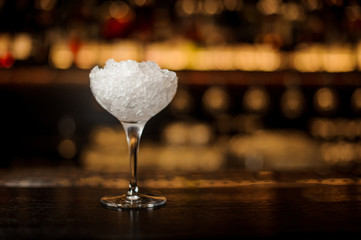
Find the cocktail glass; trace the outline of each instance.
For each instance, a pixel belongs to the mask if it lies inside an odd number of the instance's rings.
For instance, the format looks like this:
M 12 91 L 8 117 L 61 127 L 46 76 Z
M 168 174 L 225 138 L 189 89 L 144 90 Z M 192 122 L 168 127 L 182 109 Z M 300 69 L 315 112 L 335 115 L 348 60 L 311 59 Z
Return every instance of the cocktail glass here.
M 118 119 L 121 123 L 125 131 L 129 149 L 130 163 L 130 180 L 128 192 L 120 195 L 102 197 L 100 201 L 103 206 L 114 209 L 133 208 L 151 208 L 163 205 L 166 201 L 166 197 L 140 193 L 138 188 L 137 179 L 137 168 L 139 144 L 144 127 L 148 120 L 167 106 L 173 98 L 176 92 L 177 86 L 177 77 L 175 73 L 164 69 L 160 69 L 156 63 L 149 61 L 140 63 L 130 60 L 118 62 L 109 59 L 103 69 L 97 66 L 92 69 L 90 73 L 90 87 L 95 98 L 99 104 Z

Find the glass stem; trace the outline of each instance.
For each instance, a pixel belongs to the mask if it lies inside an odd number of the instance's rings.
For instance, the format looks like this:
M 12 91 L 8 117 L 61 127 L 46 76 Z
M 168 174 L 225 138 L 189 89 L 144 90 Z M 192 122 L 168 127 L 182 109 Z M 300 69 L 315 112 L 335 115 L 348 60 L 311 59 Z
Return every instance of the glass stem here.
M 145 124 L 145 122 L 121 122 L 124 128 L 126 135 L 129 149 L 130 163 L 130 180 L 128 194 L 127 192 L 127 197 L 132 198 L 130 199 L 134 200 L 138 198 L 137 173 L 137 164 L 138 156 L 139 144 L 140 140 Z

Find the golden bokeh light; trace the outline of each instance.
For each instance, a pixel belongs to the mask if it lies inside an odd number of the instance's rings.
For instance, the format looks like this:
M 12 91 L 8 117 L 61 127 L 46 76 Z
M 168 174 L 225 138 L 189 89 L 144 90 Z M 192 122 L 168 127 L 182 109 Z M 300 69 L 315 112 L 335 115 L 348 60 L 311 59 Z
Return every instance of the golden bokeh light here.
M 323 69 L 328 72 L 347 72 L 352 71 L 355 69 L 356 65 L 356 60 L 352 48 L 343 46 L 344 47 L 337 46 L 333 46 L 323 53 Z
M 242 0 L 223 0 L 223 4 L 225 9 L 231 11 L 233 11 L 240 10 L 241 6 L 242 8 L 243 2 Z
M 284 115 L 288 118 L 293 119 L 299 117 L 302 113 L 305 107 L 305 100 L 303 95 L 301 91 L 297 89 L 288 89 L 282 94 L 280 105 L 281 103 L 281 110 Z
M 183 14 L 188 15 L 193 14 L 197 9 L 197 2 L 194 0 L 180 0 L 182 1 L 177 1 L 176 10 L 177 10 L 179 14 Z
M 165 127 L 162 136 L 165 143 L 170 146 L 191 146 L 196 147 L 209 145 L 214 136 L 213 137 L 213 132 L 211 128 L 208 124 L 204 123 L 196 122 L 176 122 L 170 124 Z
M 74 157 L 76 155 L 77 151 L 77 146 L 75 142 L 73 140 L 69 139 L 64 139 L 66 140 L 62 140 L 58 145 L 58 152 L 60 155 L 61 156 L 66 159 L 70 159 Z
M 175 96 L 170 104 L 171 111 L 175 114 L 186 114 L 190 112 L 192 110 L 193 106 L 193 99 L 191 95 L 187 90 L 180 88 L 178 88 Z
M 193 146 L 205 146 L 209 144 L 213 138 L 213 132 L 210 126 L 206 124 L 201 123 L 197 123 L 190 126 L 189 133 L 190 134 L 189 139 L 189 143 Z
M 234 65 L 236 69 L 247 71 L 274 71 L 280 69 L 282 62 L 282 58 L 279 52 L 268 45 L 240 45 L 233 48 L 234 61 Z
M 112 2 L 109 7 L 109 12 L 111 17 L 118 19 L 121 19 L 125 17 L 129 14 L 131 9 L 130 8 L 127 3 L 126 3 L 122 1 L 118 1 L 116 2 Z
M 98 57 L 99 53 L 98 45 L 94 43 L 92 43 L 82 44 L 75 58 L 75 65 L 81 69 L 89 69 L 93 67 L 93 66 L 97 64 L 99 56 Z
M 25 33 L 20 33 L 15 36 L 12 47 L 13 52 L 16 59 L 23 60 L 27 59 L 31 55 L 32 47 L 32 39 L 30 35 Z
M 205 0 L 203 4 L 203 10 L 206 14 L 213 15 L 217 13 L 222 9 L 222 5 L 220 0 Z
M 129 41 L 117 41 L 112 44 L 110 52 L 111 56 L 111 57 L 108 56 L 108 58 L 113 58 L 115 61 L 119 61 L 131 59 L 138 61 L 141 59 L 139 51 L 140 48 L 138 43 L 137 42 Z
M 322 46 L 316 45 L 313 46 L 304 48 L 302 47 L 294 52 L 292 58 L 292 64 L 295 69 L 301 72 L 315 72 L 323 70 L 322 57 L 323 50 Z
M 311 121 L 310 131 L 313 136 L 319 138 L 329 140 L 337 136 L 337 129 L 336 124 L 332 121 L 328 119 L 318 118 L 316 118 Z
M 321 145 L 320 150 L 321 148 L 321 156 L 324 162 L 328 164 L 341 164 L 339 165 L 349 164 L 353 161 L 354 161 L 356 157 L 356 153 L 355 149 L 354 144 L 342 141 L 334 143 L 332 143 L 327 142 L 322 144 Z
M 149 1 L 150 0 L 133 0 L 135 4 L 139 6 L 143 6 L 147 4 Z
M 323 45 L 317 44 L 307 45 L 305 44 L 298 47 L 291 56 L 291 63 L 296 70 L 303 72 L 317 72 L 321 71 L 332 72 L 347 72 L 355 70 L 357 64 L 357 60 L 355 52 L 353 47 L 349 46 L 332 45 L 327 47 Z
M 260 87 L 252 87 L 248 89 L 244 95 L 243 100 L 243 105 L 245 109 L 251 112 L 259 113 L 263 113 L 267 111 L 270 104 L 270 100 L 269 96 L 267 92 L 264 88 Z
M 150 44 L 146 47 L 145 52 L 145 60 L 149 60 L 157 62 L 161 67 L 175 70 L 179 70 L 187 68 L 189 55 L 190 47 L 187 43 L 174 43 L 168 42 L 170 43 L 156 43 Z
M 166 126 L 163 131 L 163 138 L 167 144 L 172 145 L 184 145 L 186 144 L 188 140 L 187 131 L 187 124 L 183 122 L 176 122 Z
M 117 128 L 113 128 L 106 126 L 100 126 L 92 130 L 90 137 L 90 138 L 94 144 L 95 145 L 100 147 L 109 148 L 116 146 L 120 147 L 123 146 L 120 142 L 125 139 L 125 135 L 124 131 Z M 127 149 L 125 145 L 123 149 Z
M 278 13 L 281 4 L 281 0 L 261 0 L 257 2 L 257 7 L 259 11 L 266 15 L 269 15 Z
M 281 12 L 284 17 L 288 20 L 293 21 L 299 20 L 305 17 L 304 15 L 303 8 L 298 4 L 294 2 L 289 2 L 287 3 L 283 3 L 281 6 Z
M 11 42 L 12 44 L 11 35 L 7 33 L 0 33 L 0 55 L 4 54 L 7 51 L 11 48 Z
M 50 50 L 49 57 L 49 62 L 55 67 L 59 69 L 67 69 L 71 67 L 73 63 L 73 60 L 74 56 L 68 45 L 64 42 L 59 42 L 56 44 L 54 44 Z
M 361 120 L 359 119 L 336 118 L 332 119 L 328 118 L 315 118 L 310 121 L 310 131 L 311 135 L 317 138 L 324 140 L 333 140 L 338 139 L 351 140 L 355 140 L 361 136 Z
M 247 71 L 258 71 L 269 72 L 283 70 L 288 68 L 303 72 L 350 72 L 355 70 L 361 61 L 361 47 L 356 48 L 335 46 L 327 48 L 318 44 L 300 46 L 293 52 L 286 53 L 274 48 L 269 44 L 248 44 L 224 45 L 220 44 L 216 45 L 199 47 L 190 41 L 179 39 L 174 41 L 154 42 L 145 44 L 132 40 L 118 40 L 111 42 L 82 42 L 78 51 L 72 54 L 68 60 L 60 59 L 63 56 L 69 55 L 69 47 L 61 42 L 55 43 L 51 48 L 50 56 L 56 64 L 52 64 L 57 68 L 66 69 L 71 65 L 74 59 L 77 66 L 83 69 L 87 69 L 90 64 L 96 60 L 98 64 L 103 65 L 107 59 L 112 58 L 118 61 L 132 59 L 138 61 L 149 60 L 157 62 L 161 67 L 173 70 L 201 70 L 206 71 L 211 70 L 232 71 L 236 70 Z M 12 40 L 11 36 L 3 35 L 0 39 L 3 43 L 0 48 L 0 52 L 4 52 L 13 46 Z M 219 37 L 223 37 L 221 33 L 216 32 L 209 34 L 208 41 L 219 41 Z M 23 58 L 28 58 L 29 40 L 26 44 L 23 40 L 22 47 L 27 46 L 25 51 L 22 50 Z
M 302 0 L 302 1 L 307 8 L 312 11 L 315 10 L 316 10 L 322 7 L 323 3 L 323 1 L 321 0 Z
M 204 107 L 207 111 L 211 113 L 216 114 L 224 112 L 228 110 L 230 106 L 230 99 L 228 93 L 223 88 L 218 86 L 214 86 L 207 89 L 203 96 L 202 101 L 202 103 Z
M 324 87 L 317 90 L 314 96 L 314 105 L 316 109 L 317 110 L 323 113 L 331 113 L 335 111 L 338 106 L 338 98 L 335 91 L 333 89 L 326 87 Z
M 285 170 L 308 169 L 314 165 L 318 154 L 318 145 L 306 135 L 300 132 L 294 131 L 288 131 L 282 132 L 276 131 L 262 130 L 246 135 L 242 134 L 238 134 L 231 138 L 228 144 L 230 154 L 236 158 L 241 164 L 247 164 L 249 169 L 247 170 Z
M 132 41 L 121 40 L 117 41 L 116 41 L 111 44 L 105 43 L 95 44 L 91 46 L 95 49 L 98 49 L 98 58 L 97 63 L 101 65 L 104 65 L 107 60 L 112 58 L 116 61 L 120 61 L 125 60 L 132 59 L 136 61 L 140 61 L 141 59 L 141 50 L 140 45 L 136 42 Z

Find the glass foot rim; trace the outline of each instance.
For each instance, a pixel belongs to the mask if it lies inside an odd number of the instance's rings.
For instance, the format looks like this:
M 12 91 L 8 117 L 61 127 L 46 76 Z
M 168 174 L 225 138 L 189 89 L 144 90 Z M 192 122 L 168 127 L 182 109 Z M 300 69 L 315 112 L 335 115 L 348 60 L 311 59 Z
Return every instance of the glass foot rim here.
M 105 207 L 111 209 L 130 209 L 151 208 L 155 208 L 163 205 L 166 203 L 166 199 L 164 196 L 160 196 L 148 194 L 138 194 L 135 196 L 128 196 L 127 194 L 123 194 L 121 195 L 105 196 L 100 199 L 100 203 Z

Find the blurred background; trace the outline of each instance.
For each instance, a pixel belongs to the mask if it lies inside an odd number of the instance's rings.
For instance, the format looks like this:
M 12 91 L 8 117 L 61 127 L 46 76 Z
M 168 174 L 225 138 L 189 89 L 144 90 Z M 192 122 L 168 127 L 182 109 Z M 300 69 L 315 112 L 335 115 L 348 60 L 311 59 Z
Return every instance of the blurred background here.
M 256 1 L 242 0 L 122 0 L 102 1 L 98 0 L 78 1 L 50 0 L 0 0 L 0 96 L 1 100 L 0 131 L 0 167 L 6 168 L 54 167 L 67 166 L 102 172 L 129 171 L 127 146 L 124 132 L 119 122 L 96 103 L 89 89 L 89 70 L 96 65 L 102 66 L 107 59 L 124 60 L 131 59 L 139 61 L 150 60 L 157 62 L 161 67 L 176 71 L 179 78 L 178 92 L 171 104 L 146 124 L 140 147 L 139 168 L 208 173 L 230 169 L 251 172 L 312 172 L 334 174 L 361 175 L 361 2 L 354 0 L 260 0 Z

